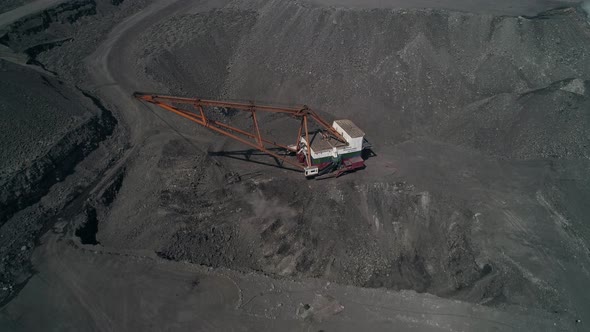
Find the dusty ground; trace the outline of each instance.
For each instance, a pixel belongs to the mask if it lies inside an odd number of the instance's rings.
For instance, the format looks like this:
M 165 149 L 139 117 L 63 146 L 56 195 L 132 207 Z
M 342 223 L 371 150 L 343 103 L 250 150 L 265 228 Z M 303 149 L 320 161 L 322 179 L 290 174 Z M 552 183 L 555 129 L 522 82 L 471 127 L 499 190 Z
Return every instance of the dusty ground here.
M 459 330 L 573 330 L 576 323 L 561 320 L 560 316 L 529 309 L 513 308 L 509 312 L 407 291 L 396 292 L 388 290 L 350 287 L 313 279 L 295 281 L 277 280 L 254 273 L 244 274 L 225 269 L 209 269 L 195 265 L 161 260 L 148 252 L 106 250 L 102 248 L 80 247 L 62 239 L 57 241 L 55 233 L 51 232 L 32 259 L 39 272 L 13 301 L 3 309 L 0 323 L 5 331 L 68 330 L 102 331 L 107 330 L 243 330 L 332 331 L 368 329 L 375 331 L 389 331 L 393 329 L 424 331 Z M 60 234 L 62 225 L 58 223 L 55 231 Z
M 586 288 L 589 281 L 588 179 L 590 30 L 585 13 L 578 8 L 564 8 L 535 14 L 555 3 L 527 2 L 520 7 L 487 9 L 457 2 L 432 9 L 415 9 L 406 3 L 357 4 L 342 2 L 229 1 L 186 1 L 112 5 L 106 2 L 75 1 L 50 9 L 52 19 L 44 29 L 30 28 L 34 15 L 9 26 L 2 40 L 12 61 L 29 62 L 100 99 L 101 108 L 112 111 L 119 122 L 114 132 L 63 181 L 54 185 L 43 199 L 15 214 L 2 228 L 4 299 L 11 300 L 2 308 L 3 324 L 12 330 L 37 330 L 48 326 L 76 330 L 191 328 L 220 329 L 241 324 L 251 328 L 356 329 L 371 323 L 373 329 L 409 328 L 441 330 L 520 329 L 537 324 L 534 330 L 583 329 L 590 316 Z M 331 181 L 305 181 L 299 173 L 269 166 L 273 160 L 255 154 L 245 163 L 245 148 L 133 100 L 129 95 L 136 90 L 286 103 L 305 102 L 329 118 L 348 117 L 365 129 L 377 155 L 367 161 L 368 169 Z M 268 134 L 285 135 L 288 121 L 268 116 L 263 121 Z M 54 224 L 59 226 L 39 240 L 35 251 L 32 240 Z M 225 120 L 242 125 L 245 119 L 232 115 Z M 37 275 L 32 277 L 26 261 L 30 256 Z M 154 296 L 170 304 L 164 307 L 149 299 Z M 45 301 L 34 301 L 40 292 Z

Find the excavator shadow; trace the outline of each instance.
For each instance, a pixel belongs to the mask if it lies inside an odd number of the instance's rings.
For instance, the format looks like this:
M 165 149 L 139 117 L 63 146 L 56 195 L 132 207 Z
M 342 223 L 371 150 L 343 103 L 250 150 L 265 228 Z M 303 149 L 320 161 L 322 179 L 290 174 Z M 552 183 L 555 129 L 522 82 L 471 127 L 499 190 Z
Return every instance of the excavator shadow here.
M 363 149 L 362 152 L 361 157 L 364 159 L 362 160 L 367 160 L 374 157 L 377 157 L 377 154 L 370 148 L 366 148 L 368 149 Z
M 209 151 L 208 155 L 212 157 L 225 157 L 237 160 L 278 168 L 284 169 L 297 172 L 301 172 L 301 170 L 293 168 L 288 165 L 285 165 L 278 159 L 265 153 L 255 149 L 245 149 L 247 150 L 224 151 Z M 288 155 L 284 149 L 278 148 L 271 148 L 267 149 L 278 154 L 280 153 L 283 154 Z M 262 161 L 260 157 L 265 157 L 274 160 L 274 163 L 270 162 Z

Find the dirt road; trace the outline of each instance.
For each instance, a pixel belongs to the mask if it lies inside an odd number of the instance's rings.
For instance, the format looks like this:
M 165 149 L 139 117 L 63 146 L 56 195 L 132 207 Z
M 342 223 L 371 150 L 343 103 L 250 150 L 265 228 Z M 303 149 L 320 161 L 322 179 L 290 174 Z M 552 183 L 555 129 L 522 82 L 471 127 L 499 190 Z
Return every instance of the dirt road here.
M 570 6 L 578 3 L 580 1 L 574 0 L 533 0 L 517 1 L 503 0 L 499 1 L 479 0 L 416 0 L 412 1 L 402 0 L 370 0 L 366 1 L 350 0 L 308 0 L 308 2 L 325 5 L 364 8 L 422 8 L 445 9 L 467 12 L 487 14 L 504 15 L 528 15 L 533 16 L 540 12 L 562 6 Z

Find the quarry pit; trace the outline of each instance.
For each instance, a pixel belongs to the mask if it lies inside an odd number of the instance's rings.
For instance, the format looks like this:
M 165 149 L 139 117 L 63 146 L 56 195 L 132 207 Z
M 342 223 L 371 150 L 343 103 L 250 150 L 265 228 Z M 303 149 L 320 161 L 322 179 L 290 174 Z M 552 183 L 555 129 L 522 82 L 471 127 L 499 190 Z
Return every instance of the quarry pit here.
M 0 127 L 2 159 L 0 166 L 0 325 L 10 331 L 61 330 L 207 329 L 221 330 L 244 326 L 249 329 L 382 330 L 487 330 L 491 329 L 582 330 L 590 319 L 590 295 L 583 291 L 590 283 L 590 224 L 590 26 L 584 3 L 525 1 L 515 5 L 454 1 L 385 2 L 344 0 L 258 1 L 132 1 L 72 0 L 7 3 L 0 17 Z M 135 90 L 189 97 L 246 101 L 284 105 L 305 104 L 327 119 L 350 119 L 364 131 L 374 154 L 365 160 L 366 168 L 334 179 L 306 180 L 300 173 L 280 167 L 270 157 L 133 98 Z M 265 134 L 281 136 L 292 123 L 271 113 L 260 118 Z M 250 118 L 228 111 L 215 118 L 237 126 L 249 126 Z

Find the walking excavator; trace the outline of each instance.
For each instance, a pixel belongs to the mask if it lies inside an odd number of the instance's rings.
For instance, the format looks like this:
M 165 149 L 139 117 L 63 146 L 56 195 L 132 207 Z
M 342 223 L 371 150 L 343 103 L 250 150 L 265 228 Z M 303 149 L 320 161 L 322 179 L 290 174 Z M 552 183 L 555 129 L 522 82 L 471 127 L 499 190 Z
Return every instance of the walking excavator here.
M 139 100 L 159 107 L 248 146 L 276 158 L 282 166 L 286 163 L 302 171 L 307 178 L 323 179 L 337 177 L 346 173 L 365 168 L 363 156 L 365 151 L 370 151 L 371 146 L 365 138 L 365 133 L 356 126 L 352 121 L 345 119 L 333 121 L 332 126 L 307 106 L 295 107 L 284 107 L 225 101 L 190 98 L 151 94 L 136 92 L 133 96 Z M 262 135 L 257 115 L 258 112 L 277 113 L 299 120 L 298 133 L 294 144 L 285 144 L 279 143 Z M 230 109 L 249 113 L 252 120 L 252 130 L 241 129 L 214 119 L 210 112 L 226 112 Z M 312 123 L 320 129 L 310 131 Z M 280 154 L 277 150 L 285 152 Z

